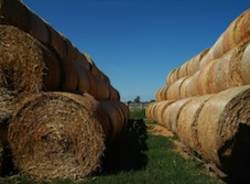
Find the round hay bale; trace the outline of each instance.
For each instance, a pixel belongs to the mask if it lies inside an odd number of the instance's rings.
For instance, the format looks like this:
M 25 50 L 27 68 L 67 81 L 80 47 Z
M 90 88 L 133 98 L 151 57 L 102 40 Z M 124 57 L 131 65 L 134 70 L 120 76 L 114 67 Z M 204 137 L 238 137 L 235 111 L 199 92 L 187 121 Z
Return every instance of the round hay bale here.
M 179 74 L 178 74 L 180 69 L 178 68 L 179 69 L 174 69 L 173 73 L 170 75 L 170 79 L 168 83 L 168 85 L 172 85 L 174 82 L 178 80 L 178 78 Z
M 250 21 L 250 9 L 246 10 L 238 19 L 240 20 L 236 23 L 238 24 L 235 26 L 234 34 L 233 38 L 234 36 L 235 42 L 236 44 L 241 42 L 245 40 L 249 40 L 250 34 L 250 27 L 249 29 Z
M 127 125 L 128 115 L 128 110 L 126 106 L 122 103 L 117 101 L 105 101 L 101 102 L 102 109 L 108 114 L 109 118 L 112 127 L 113 133 L 112 131 L 109 135 L 113 138 L 117 137 L 126 126 Z
M 120 95 L 118 91 L 111 85 L 109 85 L 109 89 L 110 93 L 109 91 L 110 97 L 108 98 L 112 101 L 120 101 Z
M 155 117 L 155 111 L 156 113 L 155 109 L 157 105 L 157 102 L 153 103 L 152 102 L 151 110 L 150 108 L 149 115 L 150 119 L 155 121 L 156 120 Z
M 172 79 L 172 75 L 174 75 L 174 74 L 176 70 L 177 69 L 174 69 L 170 71 L 167 76 L 166 81 L 166 85 L 171 85 L 173 83 Z
M 249 70 L 250 66 L 250 44 L 249 44 L 244 51 L 243 55 L 239 63 L 240 65 L 240 75 L 242 78 L 244 84 L 250 84 L 250 74 Z
M 230 73 L 230 69 L 231 53 L 229 53 L 218 59 L 214 60 L 214 61 L 211 65 L 210 70 L 207 74 L 207 88 L 204 92 L 204 94 L 212 93 L 216 93 L 226 89 L 230 87 L 229 82 L 230 84 L 230 78 L 231 74 Z M 207 67 L 209 67 L 208 65 Z
M 164 108 L 165 109 L 162 116 L 163 122 L 162 124 L 167 128 L 173 132 L 176 133 L 176 130 L 178 118 L 181 111 L 184 106 L 188 104 L 191 100 L 190 98 L 186 98 L 177 101 L 173 103 L 171 103 Z
M 160 95 L 162 88 L 160 88 L 160 89 L 156 91 L 155 96 L 157 102 L 161 101 L 161 96 Z
M 96 83 L 97 87 L 96 96 L 95 96 L 97 100 L 108 100 L 110 96 L 110 87 L 109 83 L 106 82 L 101 80 L 101 79 L 96 78 Z
M 167 100 L 176 100 L 181 98 L 181 87 L 184 82 L 188 77 L 184 77 L 180 79 L 175 82 L 170 86 L 169 87 L 167 90 Z
M 156 118 L 155 118 L 158 123 L 164 126 L 164 119 L 163 115 L 167 107 L 174 102 L 176 102 L 172 100 L 172 101 L 170 100 L 168 101 L 164 101 L 157 103 L 157 107 Z
M 187 70 L 188 76 L 190 76 L 196 73 L 200 68 L 200 62 L 203 57 L 208 53 L 209 49 L 206 49 L 204 50 L 190 60 L 188 62 Z
M 61 78 L 60 64 L 58 60 L 54 54 L 47 49 L 40 43 L 32 37 L 15 27 L 2 25 L 0 27 L 0 43 L 1 41 L 0 51 L 1 55 L 0 60 L 0 64 L 1 74 L 5 81 L 4 85 L 0 87 L 2 87 L 10 90 L 15 92 L 18 96 L 22 96 L 31 93 L 36 93 L 40 91 L 44 88 L 47 90 L 55 90 L 60 86 Z
M 177 80 L 184 77 L 188 76 L 188 62 L 187 62 L 183 64 L 179 69 Z
M 202 68 L 206 66 L 211 60 L 216 59 L 220 57 L 228 51 L 230 50 L 239 44 L 248 41 L 250 38 L 250 33 L 249 29 L 250 21 L 250 11 L 249 9 L 243 13 L 232 22 L 223 34 L 222 34 L 211 48 L 206 56 L 202 59 L 201 64 Z
M 199 145 L 198 152 L 208 161 L 213 162 L 223 170 L 231 172 L 231 170 L 238 171 L 244 165 L 249 167 L 250 141 L 250 125 L 249 121 L 250 117 L 249 109 L 250 105 L 250 86 L 243 86 L 228 89 L 213 96 L 206 101 L 201 110 L 197 119 L 197 134 Z
M 205 103 L 211 96 L 201 96 L 203 97 L 192 98 L 191 101 L 184 106 L 179 115 L 177 126 L 177 130 L 176 132 L 178 136 L 183 143 L 188 146 L 194 150 L 196 150 L 200 147 L 198 146 L 197 129 L 197 119 L 200 112 L 202 108 Z
M 90 73 L 88 74 L 90 74 L 89 77 L 89 84 L 90 86 L 88 92 L 90 94 L 94 97 L 96 98 L 97 94 L 97 81 L 95 77 Z
M 186 77 L 186 81 L 185 79 L 180 87 L 180 98 L 184 98 L 188 96 L 187 92 L 187 88 L 188 88 L 192 80 L 192 77 L 188 77 L 187 79 Z
M 97 78 L 107 82 L 110 83 L 110 81 L 108 77 L 95 65 L 95 63 L 89 54 L 85 53 L 83 53 L 83 55 L 86 59 L 88 63 L 89 63 L 91 67 L 90 66 L 90 70 L 94 77 L 95 76 Z
M 89 78 L 90 72 L 86 70 L 84 66 L 83 66 L 78 62 L 77 62 L 75 63 L 77 72 L 78 80 L 78 85 L 77 90 L 81 92 L 82 93 L 90 91 L 90 76 Z
M 153 111 L 155 107 L 156 103 L 157 102 L 152 102 L 154 103 L 151 103 L 147 106 L 145 111 L 145 115 L 148 120 L 154 120 L 153 115 Z
M 63 91 L 73 92 L 77 92 L 77 91 L 79 84 L 80 81 L 79 80 L 78 72 L 77 71 L 76 73 L 77 69 L 75 62 L 68 60 L 63 60 L 63 64 L 64 80 L 62 84 L 62 87 Z
M 181 87 L 181 98 L 196 96 L 200 96 L 198 94 L 197 83 L 200 71 L 197 72 L 193 75 L 186 79 Z
M 151 118 L 150 113 L 153 103 L 151 103 L 147 105 L 145 109 L 145 117 L 150 120 Z
M 89 95 L 85 95 L 81 96 L 67 93 L 44 93 L 30 97 L 22 106 L 13 118 L 9 128 L 9 140 L 13 155 L 13 159 L 16 167 L 22 174 L 27 175 L 37 180 L 63 179 L 67 178 L 75 180 L 82 179 L 97 169 L 100 165 L 100 161 L 104 148 L 104 133 L 101 120 L 97 113 L 99 104 L 94 98 Z
M 162 87 L 157 91 L 155 97 L 156 95 L 156 101 L 159 102 L 167 99 L 166 96 L 167 91 L 168 87 L 169 86 L 164 86 Z
M 48 27 L 50 40 L 49 45 L 51 45 L 56 52 L 60 58 L 62 60 L 66 59 L 67 55 L 67 47 L 66 40 L 63 35 L 53 29 L 54 28 Z
M 197 87 L 198 93 L 200 96 L 203 95 L 208 94 L 210 90 L 209 85 L 209 78 L 211 71 L 211 67 L 212 69 L 213 64 L 217 62 L 218 61 L 214 60 L 213 61 L 209 63 L 206 67 L 201 69 L 197 78 L 198 78 L 197 83 Z
M 160 96 L 161 94 L 161 100 L 164 101 L 162 100 L 167 100 L 167 95 L 168 87 L 170 86 L 164 86 L 162 89 Z
M 167 85 L 171 85 L 176 81 L 181 78 L 186 77 L 188 77 L 194 74 L 199 70 L 200 66 L 200 62 L 203 57 L 208 53 L 209 49 L 205 49 L 197 55 L 192 58 L 184 63 L 179 69 L 175 69 L 171 71 L 170 72 L 167 77 Z

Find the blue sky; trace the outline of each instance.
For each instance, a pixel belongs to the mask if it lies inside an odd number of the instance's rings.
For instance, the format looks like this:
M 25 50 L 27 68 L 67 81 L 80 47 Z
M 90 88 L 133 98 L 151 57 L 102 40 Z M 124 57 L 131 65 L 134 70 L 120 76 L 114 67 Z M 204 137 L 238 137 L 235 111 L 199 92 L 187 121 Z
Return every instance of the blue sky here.
M 178 66 L 202 50 L 211 46 L 222 32 L 225 30 L 229 23 L 250 6 L 250 0 L 140 0 L 48 0 L 24 0 L 25 3 L 46 20 L 57 30 L 63 33 L 67 37 L 81 50 L 90 54 L 99 68 L 107 74 L 111 80 L 114 87 L 120 91 L 123 100 L 130 100 L 138 96 L 143 100 L 153 99 L 155 91 L 164 83 L 166 76 L 170 70 Z

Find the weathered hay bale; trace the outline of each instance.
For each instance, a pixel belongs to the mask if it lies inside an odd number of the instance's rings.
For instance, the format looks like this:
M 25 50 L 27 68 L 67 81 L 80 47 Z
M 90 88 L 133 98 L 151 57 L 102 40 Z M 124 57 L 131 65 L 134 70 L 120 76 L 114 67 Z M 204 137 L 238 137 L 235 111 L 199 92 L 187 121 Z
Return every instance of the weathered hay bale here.
M 19 100 L 29 94 L 37 93 L 42 90 L 55 90 L 60 87 L 61 79 L 60 63 L 56 56 L 36 40 L 34 38 L 15 27 L 9 26 L 0 25 L 0 80 L 1 96 L 0 103 L 2 104 L 1 115 L 0 119 L 6 121 L 7 119 L 15 108 L 14 106 L 18 105 Z M 5 106 L 1 103 L 7 104 Z
M 233 87 L 250 84 L 249 75 L 250 47 L 249 41 L 245 43 L 241 44 L 236 47 L 228 52 L 220 58 L 214 60 L 207 64 L 207 66 L 203 68 L 199 71 L 184 80 L 179 80 L 171 85 L 168 89 L 168 94 L 170 94 L 167 99 L 179 99 L 187 97 L 196 96 L 215 93 L 222 91 L 231 87 Z M 180 93 L 177 92 L 178 87 L 179 85 Z
M 188 62 L 186 62 L 182 65 L 181 66 L 178 71 L 178 78 L 177 76 L 178 79 L 188 76 Z
M 98 68 L 93 60 L 90 56 L 90 55 L 85 52 L 83 55 L 86 59 L 88 63 L 89 63 L 91 67 L 90 68 L 91 73 L 97 78 L 107 82 L 108 83 L 110 83 L 110 81 L 108 77 Z
M 203 96 L 195 98 L 192 98 L 190 102 L 185 105 L 182 109 L 179 115 L 177 126 L 177 130 L 176 132 L 178 136 L 183 143 L 188 146 L 194 150 L 198 150 L 199 149 L 197 133 L 197 120 L 200 112 L 205 103 L 208 101 L 211 96 L 210 96 L 206 95 L 208 96 Z
M 209 49 L 206 49 L 204 50 L 190 60 L 188 61 L 187 72 L 188 76 L 190 76 L 197 72 L 200 68 L 200 62 L 204 56 L 208 53 Z
M 167 102 L 165 103 L 169 103 L 165 109 L 162 116 L 163 118 L 162 117 L 163 122 L 161 124 L 173 132 L 176 133 L 177 121 L 180 113 L 183 107 L 188 104 L 191 100 L 190 98 L 187 98 L 176 101 L 175 103 L 171 103 Z
M 31 23 L 29 15 L 28 10 L 23 4 L 15 0 L 1 0 L 0 13 L 1 13 L 0 24 L 11 24 L 16 26 L 25 31 L 29 31 L 31 29 L 30 27 Z
M 156 91 L 155 96 L 155 98 L 157 102 L 160 101 L 161 101 L 160 93 L 161 93 L 162 88 L 160 88 L 160 89 Z
M 96 99 L 101 100 L 108 100 L 110 96 L 110 84 L 105 81 L 103 81 L 100 79 L 96 79 L 97 88 L 97 92 Z
M 99 100 L 106 100 L 110 98 L 118 98 L 117 94 L 110 96 L 110 85 L 108 80 L 98 79 L 88 71 L 83 61 L 71 61 L 66 59 L 61 62 L 55 54 L 46 48 L 39 42 L 29 35 L 15 27 L 11 26 L 0 26 L 0 32 L 1 36 L 0 40 L 1 44 L 0 49 L 1 56 L 0 57 L 0 65 L 2 78 L 6 82 L 1 87 L 9 89 L 19 96 L 24 96 L 28 94 L 36 93 L 42 90 L 49 91 L 62 90 L 77 93 L 88 92 L 94 96 Z M 77 54 L 73 54 L 76 56 L 67 56 L 70 58 L 78 58 Z M 77 53 L 75 50 L 70 53 Z M 112 92 L 116 94 L 116 91 Z
M 64 178 L 77 179 L 81 179 L 97 169 L 100 165 L 100 159 L 103 153 L 104 147 L 104 132 L 102 126 L 102 121 L 98 115 L 98 102 L 92 97 L 88 95 L 79 96 L 67 93 L 44 93 L 30 97 L 18 111 L 13 118 L 9 128 L 9 140 L 13 155 L 13 159 L 17 168 L 21 173 L 29 176 L 37 180 L 44 179 Z
M 74 63 L 78 76 L 77 74 L 78 80 L 77 78 L 78 84 L 77 91 L 78 89 L 81 93 L 88 92 L 90 93 L 90 80 L 91 76 L 89 75 L 91 75 L 89 71 L 87 70 L 86 69 L 82 64 L 81 66 L 81 62 L 74 62 L 73 65 Z
M 246 45 L 248 46 L 243 47 L 244 49 L 244 51 L 241 50 L 243 49 L 239 49 L 242 54 L 242 56 L 240 53 L 235 62 L 238 62 L 240 63 L 238 63 L 239 65 L 237 66 L 240 67 L 240 75 L 242 80 L 243 80 L 243 84 L 250 84 L 250 71 L 249 73 L 250 65 L 250 44 Z M 238 61 L 238 59 L 239 57 L 240 58 L 240 62 Z M 237 69 L 239 70 L 238 68 Z
M 0 40 L 1 44 L 0 49 L 1 56 L 0 57 L 0 61 L 1 75 L 5 82 L 3 87 L 12 91 L 15 91 L 20 97 L 24 93 L 31 93 L 39 92 L 42 88 L 46 88 L 48 90 L 53 90 L 58 88 L 60 84 L 61 75 L 60 70 L 60 64 L 58 60 L 54 54 L 47 49 L 41 44 L 32 37 L 17 28 L 10 26 L 6 26 L 0 25 Z
M 170 71 L 167 76 L 166 81 L 166 85 L 171 85 L 176 79 L 173 78 L 175 74 L 176 69 L 174 69 Z
M 112 101 L 120 101 L 120 95 L 118 91 L 111 85 L 110 85 L 109 89 L 110 93 L 109 91 L 110 97 L 108 98 Z
M 162 102 L 163 100 L 167 99 L 167 93 L 169 86 L 163 86 L 162 91 L 161 89 L 160 98 Z
M 166 86 L 164 86 L 157 91 L 155 95 L 157 103 L 158 102 L 165 100 L 167 98 L 167 94 L 168 86 L 164 85 Z
M 214 162 L 218 166 L 227 172 L 236 171 L 244 166 L 248 165 L 249 169 L 249 158 L 250 132 L 249 123 L 250 115 L 249 111 L 250 101 L 250 86 L 243 86 L 228 89 L 215 95 L 205 102 L 198 116 L 197 121 L 197 134 L 199 145 L 200 146 L 198 150 L 201 155 L 208 161 Z
M 127 125 L 128 115 L 129 112 L 127 106 L 120 102 L 116 101 L 102 101 L 101 104 L 102 109 L 108 114 L 110 122 L 112 127 L 112 132 L 108 134 L 113 138 L 117 137 L 126 126 Z
M 0 13 L 0 23 L 2 24 L 13 25 L 24 31 L 28 33 L 41 42 L 47 46 L 51 51 L 55 53 L 57 57 L 61 60 L 61 66 L 58 66 L 58 63 L 53 63 L 49 62 L 50 65 L 54 64 L 56 68 L 60 68 L 60 71 L 62 76 L 60 86 L 63 91 L 75 92 L 79 93 L 79 88 L 86 90 L 83 91 L 88 91 L 86 88 L 88 84 L 83 84 L 87 79 L 80 74 L 84 74 L 78 70 L 75 66 L 77 61 L 86 71 L 90 71 L 92 75 L 99 79 L 104 81 L 110 85 L 109 79 L 95 64 L 90 57 L 80 53 L 78 49 L 66 38 L 62 34 L 57 32 L 45 21 L 34 13 L 28 8 L 24 5 L 18 1 L 14 0 L 1 0 Z M 57 80 L 48 80 L 48 82 L 54 82 Z M 55 73 L 56 71 L 52 70 L 47 72 L 51 72 Z M 54 77 L 58 77 L 54 73 Z M 48 74 L 43 76 L 48 77 Z
M 171 71 L 168 75 L 167 80 L 167 84 L 170 85 L 172 84 L 179 79 L 184 77 L 188 77 L 192 75 L 200 69 L 200 62 L 203 57 L 208 53 L 209 49 L 205 49 L 197 55 L 184 63 L 179 69 L 175 69 Z
M 155 114 L 154 108 L 155 109 L 157 103 L 155 102 L 150 104 L 149 105 L 147 108 L 146 115 L 147 119 L 152 120 L 154 120 L 155 116 L 154 114 Z
M 180 97 L 183 98 L 187 97 L 198 96 L 199 93 L 198 92 L 197 83 L 199 75 L 199 71 L 197 72 L 193 75 L 189 77 L 185 80 L 181 86 L 180 93 Z
M 158 124 L 162 124 L 163 121 L 164 123 L 164 118 L 163 116 L 166 109 L 166 107 L 167 109 L 169 105 L 175 102 L 176 101 L 171 100 L 173 101 L 170 100 L 169 101 L 165 101 L 159 102 L 156 104 L 156 108 L 155 111 L 156 111 L 154 119 L 156 121 L 160 123 Z
M 181 78 L 174 83 L 168 88 L 166 94 L 167 92 L 167 98 L 163 99 L 166 100 L 175 100 L 181 98 L 181 89 L 183 84 L 188 77 L 185 77 Z
M 201 61 L 201 67 L 205 67 L 211 60 L 216 59 L 220 57 L 228 51 L 230 50 L 239 44 L 248 41 L 250 38 L 250 11 L 249 9 L 244 12 L 230 24 L 226 31 L 222 34 L 211 48 L 207 54 Z
M 155 101 L 154 103 L 150 103 L 146 108 L 145 111 L 145 115 L 148 120 L 153 120 L 152 115 L 152 109 L 155 104 Z
M 204 159 L 208 162 L 214 163 L 222 170 L 229 174 L 235 175 L 236 173 L 249 171 L 250 137 L 250 125 L 249 121 L 250 117 L 250 86 L 242 86 L 228 89 L 217 94 L 198 97 L 194 97 L 182 99 L 175 102 L 168 102 L 170 101 L 156 103 L 157 109 L 164 113 L 161 118 L 161 112 L 157 112 L 158 116 L 155 118 L 162 121 L 158 122 L 170 130 L 177 134 L 182 142 L 200 155 Z
M 198 76 L 197 85 L 198 94 L 200 95 L 204 95 L 209 93 L 211 88 L 208 87 L 210 87 L 209 84 L 209 78 L 211 75 L 211 71 L 213 64 L 217 62 L 218 61 L 214 60 L 213 61 L 209 63 L 206 67 L 201 69 Z

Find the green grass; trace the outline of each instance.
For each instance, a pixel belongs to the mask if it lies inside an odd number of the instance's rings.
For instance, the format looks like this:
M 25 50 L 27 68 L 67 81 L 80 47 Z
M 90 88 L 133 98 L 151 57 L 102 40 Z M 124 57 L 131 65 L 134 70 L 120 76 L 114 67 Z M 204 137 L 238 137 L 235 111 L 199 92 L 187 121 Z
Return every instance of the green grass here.
M 148 151 L 145 152 L 148 158 L 148 162 L 145 168 L 139 170 L 123 171 L 115 174 L 111 174 L 100 176 L 91 177 L 84 183 L 91 184 L 142 184 L 146 183 L 151 184 L 166 184 L 164 183 L 173 184 L 216 184 L 220 182 L 215 179 L 210 177 L 205 174 L 203 169 L 198 167 L 196 162 L 189 160 L 185 160 L 173 151 L 172 152 L 170 140 L 167 138 L 160 136 L 149 135 L 147 142 L 148 147 Z M 0 179 L 0 184 L 29 184 L 34 183 L 26 178 L 17 176 L 9 178 Z M 69 184 L 74 182 L 66 181 L 54 181 L 53 184 Z M 45 184 L 46 182 L 42 182 Z
M 122 172 L 115 175 L 103 176 L 96 177 L 93 179 L 88 180 L 87 184 L 99 184 L 103 183 L 114 184 L 122 184 L 126 183 L 131 184 L 141 184 L 145 183 L 154 184 L 166 184 L 164 183 L 173 184 L 212 184 L 221 183 L 217 181 L 217 180 L 206 175 L 202 169 L 197 166 L 197 163 L 191 160 L 185 160 L 176 153 L 172 151 L 170 141 L 166 137 L 150 135 L 147 141 L 148 145 L 148 149 L 147 154 L 148 158 L 148 162 L 145 168 L 141 170 L 135 171 Z
M 130 111 L 129 116 L 132 120 L 132 118 L 135 119 L 141 119 L 145 118 L 145 110 L 143 109 L 138 109 L 140 108 L 136 109 L 132 111 Z

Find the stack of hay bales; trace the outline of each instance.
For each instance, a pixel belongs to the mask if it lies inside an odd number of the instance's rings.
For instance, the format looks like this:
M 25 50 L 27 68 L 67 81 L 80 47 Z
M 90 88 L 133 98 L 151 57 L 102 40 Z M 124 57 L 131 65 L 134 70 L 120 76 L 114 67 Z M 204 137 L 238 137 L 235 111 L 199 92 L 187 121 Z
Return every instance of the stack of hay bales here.
M 128 112 L 127 106 L 120 102 L 119 92 L 112 86 L 108 77 L 99 69 L 88 55 L 80 53 L 72 43 L 61 34 L 57 32 L 18 0 L 0 0 L 0 115 L 0 141 L 10 146 L 15 167 L 21 173 L 38 180 L 59 178 L 82 179 L 95 171 L 100 167 L 106 139 L 114 140 L 126 127 Z M 0 150 L 0 162 L 2 153 Z
M 176 134 L 182 142 L 192 150 L 197 153 L 205 160 L 214 164 L 226 173 L 233 174 L 249 170 L 250 161 L 249 157 L 250 151 L 250 115 L 249 111 L 250 99 L 250 78 L 249 74 L 250 68 L 250 10 L 247 10 L 234 21 L 209 50 L 205 50 L 189 61 L 184 64 L 178 69 L 172 71 L 168 76 L 166 84 L 156 93 L 157 102 L 150 104 L 146 111 L 147 118 L 156 121 Z

